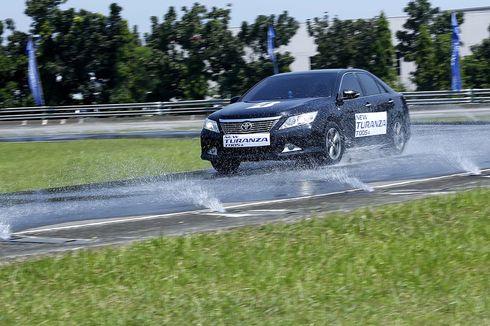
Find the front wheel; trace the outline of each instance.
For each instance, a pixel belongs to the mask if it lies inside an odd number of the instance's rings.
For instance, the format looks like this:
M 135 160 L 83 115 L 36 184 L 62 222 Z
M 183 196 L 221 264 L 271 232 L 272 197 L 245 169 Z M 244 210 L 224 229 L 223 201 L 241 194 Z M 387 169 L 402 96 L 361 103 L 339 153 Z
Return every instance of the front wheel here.
M 214 160 L 216 161 L 211 161 L 211 163 L 213 167 L 218 173 L 223 174 L 229 174 L 236 173 L 240 165 L 240 161 L 236 160 Z
M 401 154 L 404 150 L 408 139 L 406 129 L 404 125 L 400 119 L 397 119 L 393 124 L 390 131 L 390 138 L 388 148 L 391 154 Z
M 336 164 L 341 161 L 345 149 L 344 142 L 344 137 L 340 128 L 337 124 L 333 122 L 329 122 L 326 127 L 325 131 L 324 144 L 324 159 L 325 163 L 330 164 Z

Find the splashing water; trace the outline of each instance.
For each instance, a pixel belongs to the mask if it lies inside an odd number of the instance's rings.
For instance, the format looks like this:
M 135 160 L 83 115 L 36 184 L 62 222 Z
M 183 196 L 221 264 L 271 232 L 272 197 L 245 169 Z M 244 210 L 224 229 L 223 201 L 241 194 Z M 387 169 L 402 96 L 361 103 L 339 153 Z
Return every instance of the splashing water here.
M 0 222 L 0 240 L 9 240 L 11 236 L 10 227 L 10 225 L 1 221 Z
M 481 171 L 476 165 L 473 161 L 470 160 L 466 157 L 459 156 L 455 158 L 455 163 L 467 172 L 468 172 L 473 175 L 481 175 Z
M 455 167 L 463 170 L 473 175 L 479 175 L 482 173 L 481 172 L 478 166 L 471 160 L 466 156 L 464 154 L 458 153 L 444 152 L 446 153 L 441 153 L 444 157 L 451 165 Z
M 222 203 L 208 190 L 202 187 L 203 186 L 187 180 L 183 180 L 182 182 L 175 183 L 173 186 L 174 192 L 173 196 L 177 199 L 184 199 L 189 201 L 198 206 L 204 207 L 209 209 L 214 212 L 218 212 L 223 213 L 226 211 Z
M 439 160 L 441 159 L 450 165 L 455 168 L 460 169 L 473 175 L 480 175 L 481 172 L 478 166 L 469 158 L 471 155 L 471 150 L 466 148 L 466 146 L 456 139 L 439 139 L 433 136 L 419 149 L 423 153 L 434 155 Z M 427 143 L 431 143 L 436 146 L 427 146 Z
M 208 208 L 212 211 L 215 212 L 224 213 L 225 209 L 220 201 L 215 197 L 211 195 L 205 190 L 200 187 L 199 188 L 193 189 L 191 192 L 191 198 L 193 198 L 193 202 L 198 205 L 201 206 Z
M 325 170 L 320 170 L 327 173 L 326 175 L 318 174 L 318 170 L 310 171 L 305 171 L 302 173 L 307 179 L 312 180 L 314 179 L 319 180 L 325 180 L 337 182 L 349 185 L 357 189 L 363 190 L 367 192 L 373 192 L 374 188 L 360 180 L 359 178 L 349 175 L 345 169 L 341 168 L 330 167 Z
M 348 175 L 345 170 L 341 169 L 337 171 L 335 172 L 337 173 L 332 174 L 333 179 L 343 183 L 346 184 L 353 186 L 355 188 L 361 189 L 367 192 L 373 192 L 374 188 L 363 182 L 359 179 L 355 177 L 351 176 Z

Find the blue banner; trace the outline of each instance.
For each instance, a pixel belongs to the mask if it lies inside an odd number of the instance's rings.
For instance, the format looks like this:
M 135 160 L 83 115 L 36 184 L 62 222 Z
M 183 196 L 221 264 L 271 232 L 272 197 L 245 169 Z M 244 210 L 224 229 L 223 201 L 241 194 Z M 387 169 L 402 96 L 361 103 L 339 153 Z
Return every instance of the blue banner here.
M 276 74 L 279 72 L 276 58 L 275 53 L 275 48 L 274 44 L 275 38 L 275 32 L 272 25 L 269 25 L 268 29 L 267 38 L 267 47 L 268 55 L 273 64 L 274 68 L 274 74 Z
M 31 37 L 29 37 L 26 50 L 28 57 L 28 83 L 34 99 L 36 106 L 44 106 L 44 102 L 42 88 L 39 76 L 36 59 L 36 53 L 34 45 Z
M 460 34 L 455 12 L 451 14 L 452 36 L 452 51 L 451 58 L 452 80 L 451 86 L 453 91 L 460 91 L 462 87 L 461 84 L 460 65 L 459 60 L 460 38 Z

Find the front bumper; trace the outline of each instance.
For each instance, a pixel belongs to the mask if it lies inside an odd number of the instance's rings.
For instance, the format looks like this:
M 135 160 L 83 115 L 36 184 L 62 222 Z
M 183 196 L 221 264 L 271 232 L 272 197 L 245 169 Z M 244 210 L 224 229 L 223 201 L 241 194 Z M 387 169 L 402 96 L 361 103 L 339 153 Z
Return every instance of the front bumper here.
M 322 133 L 310 127 L 295 127 L 290 129 L 270 131 L 270 146 L 231 148 L 223 148 L 223 133 L 217 133 L 204 129 L 201 131 L 201 159 L 212 161 L 233 159 L 243 161 L 275 160 L 294 159 L 307 156 L 316 155 L 322 153 L 323 149 L 322 145 L 323 141 L 323 137 Z M 287 145 L 294 145 L 296 148 L 292 151 L 284 151 Z

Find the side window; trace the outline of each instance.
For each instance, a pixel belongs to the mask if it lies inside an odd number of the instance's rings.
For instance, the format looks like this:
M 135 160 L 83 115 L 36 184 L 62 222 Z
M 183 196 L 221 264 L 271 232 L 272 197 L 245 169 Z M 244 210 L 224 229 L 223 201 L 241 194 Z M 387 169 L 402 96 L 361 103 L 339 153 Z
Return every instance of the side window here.
M 359 78 L 367 96 L 380 94 L 380 90 L 375 80 L 370 76 L 364 73 L 358 73 Z
M 340 92 L 342 93 L 347 90 L 353 90 L 358 92 L 361 93 L 361 97 L 363 95 L 362 93 L 362 89 L 356 77 L 353 73 L 348 73 L 343 76 L 340 88 Z
M 386 89 L 386 88 L 383 84 L 378 81 L 377 82 L 378 88 L 380 89 L 381 93 L 389 93 L 388 89 Z

